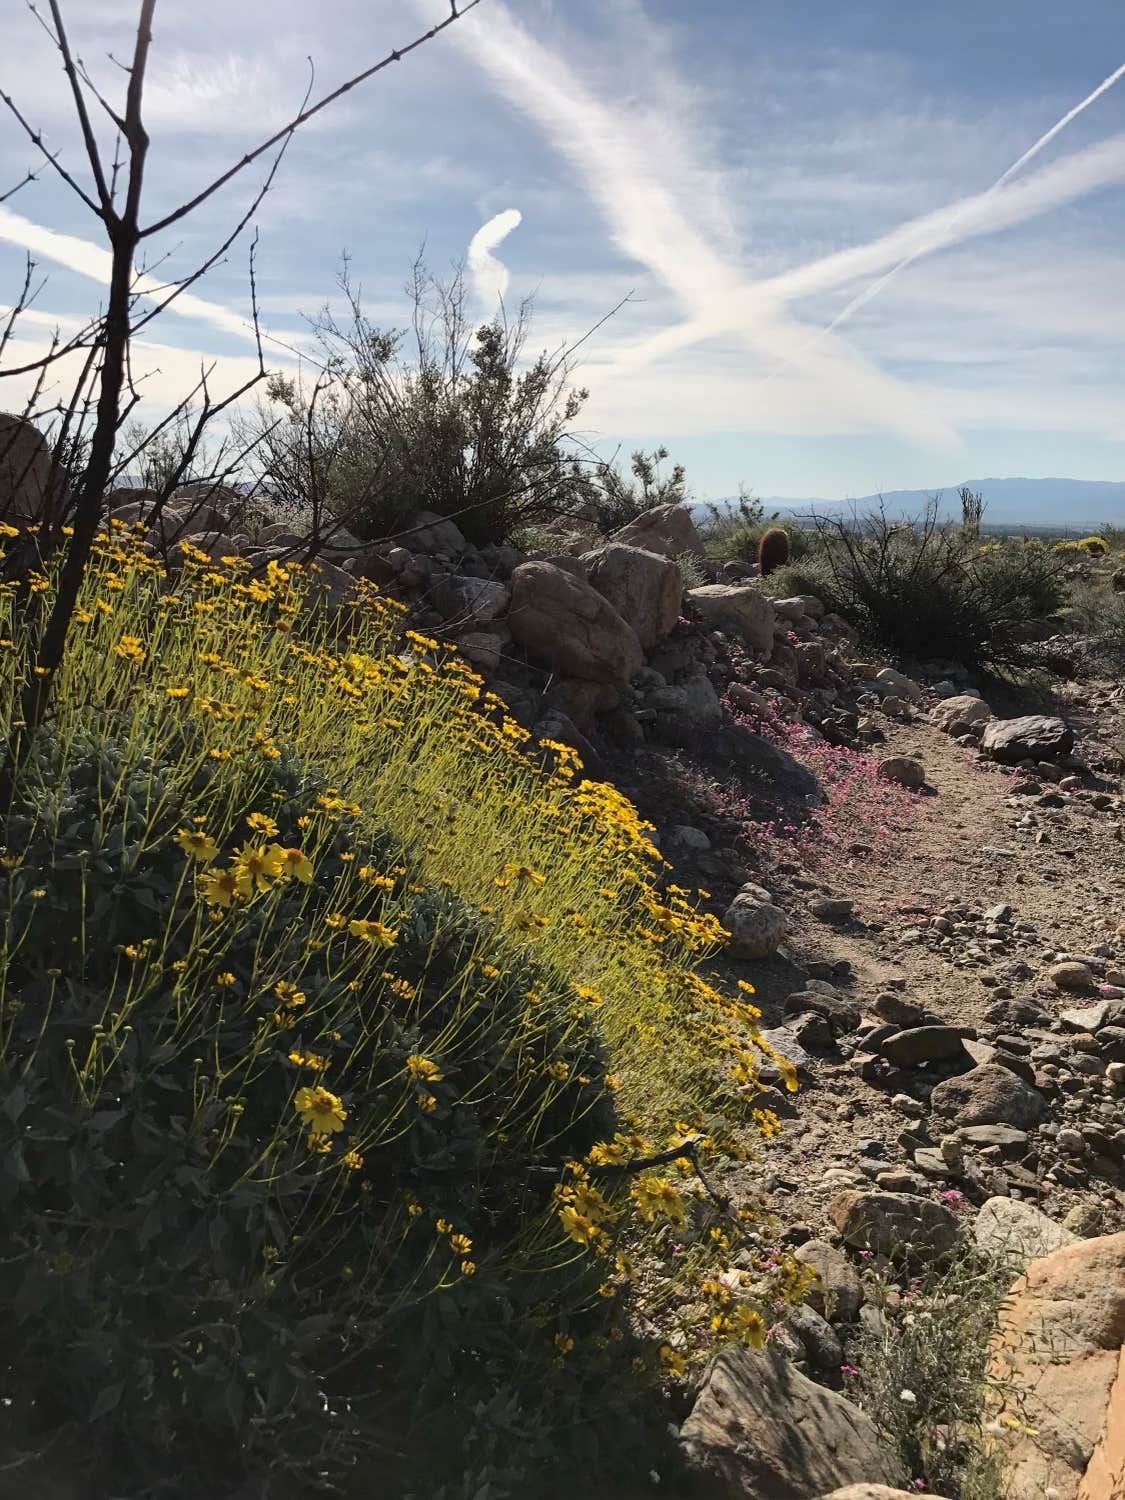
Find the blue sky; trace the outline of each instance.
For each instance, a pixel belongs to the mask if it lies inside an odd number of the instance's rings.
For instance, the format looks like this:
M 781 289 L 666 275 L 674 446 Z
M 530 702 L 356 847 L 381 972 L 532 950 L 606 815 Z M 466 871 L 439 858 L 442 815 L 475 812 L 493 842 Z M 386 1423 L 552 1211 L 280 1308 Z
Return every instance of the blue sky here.
M 464 257 L 484 224 L 509 233 L 470 263 L 480 311 L 535 293 L 534 345 L 576 339 L 625 296 L 632 298 L 583 349 L 584 435 L 604 453 L 663 441 L 702 497 L 733 493 L 742 481 L 761 494 L 847 496 L 995 474 L 1125 479 L 1125 76 L 1106 89 L 997 187 L 1003 175 L 1125 62 L 1125 13 L 1115 1 L 953 0 L 945 5 L 810 0 L 487 0 L 438 40 L 350 96 L 294 141 L 277 186 L 260 213 L 259 290 L 268 332 L 296 347 L 307 338 L 302 317 L 331 298 L 339 255 L 346 250 L 371 314 L 391 326 L 405 322 L 404 280 L 421 243 L 436 271 Z M 311 55 L 319 92 L 448 11 L 443 0 L 159 0 L 148 91 L 150 215 L 157 217 L 282 121 L 304 92 Z M 47 174 L 0 206 L 0 300 L 14 296 L 28 246 L 49 279 L 8 363 L 99 302 L 98 224 Z M 153 413 L 212 358 L 217 387 L 237 380 L 249 362 L 245 245 L 137 350 Z M 81 166 L 61 72 L 35 19 L 13 2 L 0 14 L 0 81 L 70 165 Z M 69 0 L 75 47 L 108 90 L 122 87 L 106 52 L 126 54 L 136 0 Z M 258 179 L 250 172 L 160 245 L 162 277 L 181 274 L 216 241 Z M 33 152 L 9 117 L 0 119 L 0 193 L 24 174 Z M 271 344 L 279 367 L 293 357 Z

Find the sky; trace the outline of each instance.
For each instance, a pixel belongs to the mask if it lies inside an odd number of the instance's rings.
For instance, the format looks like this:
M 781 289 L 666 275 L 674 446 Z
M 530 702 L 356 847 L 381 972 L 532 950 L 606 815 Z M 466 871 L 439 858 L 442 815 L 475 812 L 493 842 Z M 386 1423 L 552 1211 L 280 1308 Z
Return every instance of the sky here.
M 335 280 L 343 254 L 370 318 L 389 328 L 408 322 L 407 276 L 419 249 L 439 275 L 464 262 L 478 316 L 535 298 L 530 345 L 555 350 L 581 339 L 576 378 L 590 393 L 578 423 L 583 440 L 605 457 L 663 443 L 700 499 L 733 494 L 846 497 L 994 475 L 1125 480 L 1125 12 L 1117 0 L 948 0 L 942 7 L 877 0 L 483 0 L 439 37 L 345 97 L 297 135 L 257 216 L 257 286 L 269 365 L 292 372 L 311 341 L 307 318 L 339 300 Z M 450 13 L 444 0 L 159 0 L 145 97 L 150 149 L 143 218 L 152 223 L 200 189 L 296 111 L 312 76 L 315 97 Z M 100 306 L 108 267 L 101 224 L 50 168 L 0 203 L 0 306 L 15 299 L 30 251 L 40 292 L 0 361 L 0 376 Z M 134 353 L 150 418 L 208 370 L 216 394 L 235 386 L 255 367 L 245 236 L 207 278 L 147 328 Z M 83 155 L 59 61 L 35 16 L 15 0 L 0 5 L 0 86 L 82 182 Z M 121 100 L 138 0 L 61 0 L 74 49 L 111 102 Z M 156 280 L 179 278 L 220 243 L 262 179 L 254 166 L 175 228 L 146 242 Z M 20 182 L 37 157 L 14 117 L 0 109 L 0 196 Z M 20 407 L 21 377 L 0 381 L 0 408 Z M 96 126 L 112 156 L 112 127 L 96 105 Z

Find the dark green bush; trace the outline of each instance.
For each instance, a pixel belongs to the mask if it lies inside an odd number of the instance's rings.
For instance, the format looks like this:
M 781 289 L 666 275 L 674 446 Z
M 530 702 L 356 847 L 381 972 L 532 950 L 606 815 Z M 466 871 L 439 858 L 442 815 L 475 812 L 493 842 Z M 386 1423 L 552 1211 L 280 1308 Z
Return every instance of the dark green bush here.
M 810 535 L 795 518 L 774 514 L 766 518 L 761 502 L 743 492 L 736 509 L 721 513 L 712 506 L 709 517 L 703 524 L 706 554 L 717 561 L 738 561 L 749 565 L 756 564 L 759 540 L 771 528 L 783 529 L 789 538 L 791 563 L 801 560 L 809 550 Z
M 659 467 L 669 454 L 663 446 L 650 453 L 638 449 L 631 454 L 630 463 L 631 481 L 613 463 L 596 466 L 593 470 L 579 476 L 579 492 L 582 505 L 604 534 L 608 535 L 628 525 L 646 511 L 660 505 L 684 503 L 688 497 L 684 466 L 676 463 L 669 474 L 661 475 Z
M 485 919 L 452 896 L 411 879 L 409 851 L 359 833 L 345 809 L 286 760 L 264 761 L 254 808 L 275 823 L 282 844 L 310 844 L 309 813 L 323 821 L 314 881 L 290 883 L 231 911 L 202 912 L 176 831 L 194 826 L 170 770 L 132 742 L 100 733 L 61 744 L 46 735 L 18 791 L 4 866 L 5 931 L 0 1046 L 0 1134 L 5 1384 L 31 1449 L 69 1431 L 81 1436 L 91 1498 L 234 1493 L 283 1474 L 327 1491 L 432 1498 L 520 1494 L 563 1453 L 612 1469 L 633 1379 L 615 1304 L 598 1297 L 591 1257 L 560 1254 L 549 1177 L 535 1173 L 612 1136 L 616 1124 L 594 1033 L 572 1015 L 573 987 L 527 958 L 487 964 L 495 942 Z M 347 1107 L 346 1128 L 311 1147 L 295 1111 L 295 1089 L 321 1076 Z M 350 922 L 393 916 L 398 940 L 373 963 L 338 934 L 335 913 L 342 905 Z M 414 1055 L 437 1060 L 432 1110 L 419 1109 L 404 1061 Z M 223 768 L 202 762 L 189 805 L 214 805 Z M 580 1365 L 559 1356 L 559 1332 L 588 1341 Z M 545 1088 L 544 1059 L 566 1064 L 567 1086 Z M 290 1059 L 313 1051 L 329 1059 L 326 1075 Z M 305 999 L 278 999 L 286 974 Z M 364 883 L 363 869 L 388 872 L 383 884 Z
M 975 535 L 939 521 L 935 505 L 915 522 L 893 522 L 880 512 L 855 523 L 820 521 L 818 549 L 826 581 L 818 592 L 827 606 L 850 622 L 865 641 L 916 659 L 955 660 L 970 668 L 1018 669 L 1034 665 L 1037 643 L 1059 627 L 1067 589 L 1060 561 L 1040 548 L 1019 543 L 979 542 Z
M 471 324 L 466 291 L 460 275 L 443 284 L 418 266 L 413 283 L 412 348 L 402 332 L 377 328 L 363 312 L 359 296 L 342 280 L 351 318 L 343 324 L 326 312 L 315 325 L 323 350 L 324 372 L 310 389 L 276 376 L 269 386 L 272 402 L 243 427 L 242 440 L 255 448 L 248 462 L 280 515 L 300 530 L 340 522 L 366 540 L 399 536 L 419 510 L 453 518 L 471 542 L 494 542 L 572 509 L 580 493 L 568 432 L 587 395 L 571 385 L 567 351 L 523 361 L 531 310 L 525 303 L 510 322 L 504 314 L 478 327 Z

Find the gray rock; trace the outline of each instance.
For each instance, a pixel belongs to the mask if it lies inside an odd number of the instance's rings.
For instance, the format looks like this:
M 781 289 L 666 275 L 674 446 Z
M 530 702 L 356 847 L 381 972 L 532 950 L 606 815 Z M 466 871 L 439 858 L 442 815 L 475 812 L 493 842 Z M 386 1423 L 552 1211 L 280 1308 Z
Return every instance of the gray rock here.
M 1003 1263 L 1013 1274 L 1024 1269 L 1031 1262 L 1077 1241 L 1078 1237 L 1024 1200 L 1005 1197 L 993 1197 L 983 1204 L 974 1222 L 973 1231 L 977 1246 Z
M 790 1328 L 800 1340 L 813 1368 L 825 1372 L 836 1372 L 843 1362 L 844 1354 L 840 1340 L 827 1320 L 808 1304 L 798 1304 L 790 1309 L 787 1320 Z
M 785 913 L 770 902 L 766 902 L 749 893 L 739 892 L 724 914 L 723 923 L 729 934 L 727 942 L 728 951 L 736 958 L 763 959 L 773 955 L 786 937 L 788 925 Z
M 804 1012 L 812 1012 L 824 1017 L 839 1031 L 852 1031 L 859 1025 L 860 1013 L 858 1004 L 837 992 L 807 989 L 790 994 L 783 1002 L 783 1009 L 787 1015 L 799 1015 Z
M 964 1045 L 960 1032 L 952 1026 L 930 1025 L 900 1031 L 885 1040 L 878 1049 L 894 1066 L 911 1067 L 924 1063 L 961 1056 L 964 1052 Z
M 927 1016 L 925 1009 L 910 1001 L 900 994 L 893 991 L 885 991 L 876 995 L 871 1005 L 872 1012 L 882 1020 L 902 1028 L 914 1028 L 926 1024 Z
M 921 687 L 915 680 L 890 667 L 884 667 L 875 674 L 874 681 L 878 690 L 886 696 L 892 694 L 911 703 L 920 703 L 923 695 Z
M 817 1282 L 805 1293 L 805 1302 L 830 1321 L 854 1322 L 864 1298 L 862 1283 L 847 1258 L 840 1250 L 823 1240 L 812 1239 L 797 1248 L 793 1253 L 796 1260 L 813 1268 L 817 1274 Z
M 1039 1123 L 1047 1114 L 1047 1103 L 1039 1092 L 1009 1068 L 998 1063 L 984 1063 L 961 1075 L 947 1079 L 935 1086 L 930 1097 L 931 1108 L 938 1114 L 953 1119 L 960 1126 L 1007 1124 L 1023 1128 Z
M 950 1209 L 927 1198 L 904 1193 L 847 1189 L 835 1195 L 828 1205 L 828 1216 L 847 1244 L 858 1249 L 869 1249 L 885 1255 L 919 1260 L 942 1254 L 953 1247 L 957 1239 L 957 1221 Z
M 850 898 L 816 897 L 809 904 L 809 913 L 819 920 L 830 922 L 841 922 L 849 920 L 853 916 L 854 904 Z
M 690 509 L 683 505 L 669 504 L 650 508 L 610 537 L 611 542 L 644 549 L 674 559 L 686 553 L 703 556 L 704 548 L 694 523 Z
M 507 586 L 494 581 L 467 576 L 447 575 L 435 583 L 431 596 L 434 605 L 451 625 L 474 626 L 486 624 L 494 620 L 507 609 L 511 596 Z
M 464 536 L 454 521 L 432 512 L 420 511 L 412 515 L 397 539 L 412 552 L 434 555 L 443 554 L 453 557 L 459 557 L 468 545 Z
M 940 728 L 950 733 L 955 727 L 966 726 L 978 723 L 982 724 L 991 718 L 991 710 L 983 700 L 969 695 L 963 694 L 946 698 L 930 711 L 930 719 Z
M 633 628 L 643 649 L 648 652 L 673 629 L 679 616 L 683 593 L 683 581 L 679 568 L 668 557 L 633 546 L 611 543 L 585 556 L 589 582 Z
M 1011 719 L 994 720 L 985 726 L 981 739 L 981 752 L 991 758 L 1006 764 L 1015 764 L 1022 760 L 1056 759 L 1071 752 L 1074 744 L 1074 733 L 1061 718 L 1038 715 L 1026 715 Z
M 691 1465 L 722 1482 L 728 1495 L 765 1500 L 803 1500 L 846 1483 L 876 1480 L 893 1484 L 906 1482 L 900 1463 L 883 1446 L 871 1418 L 847 1399 L 810 1381 L 775 1351 L 728 1348 L 716 1357 L 708 1368 L 694 1406 L 679 1435 Z
M 987 1124 L 961 1127 L 956 1132 L 956 1137 L 966 1145 L 977 1148 L 994 1147 L 1005 1153 L 1019 1155 L 1026 1151 L 1028 1143 L 1028 1132 L 1007 1125 L 997 1124 Z

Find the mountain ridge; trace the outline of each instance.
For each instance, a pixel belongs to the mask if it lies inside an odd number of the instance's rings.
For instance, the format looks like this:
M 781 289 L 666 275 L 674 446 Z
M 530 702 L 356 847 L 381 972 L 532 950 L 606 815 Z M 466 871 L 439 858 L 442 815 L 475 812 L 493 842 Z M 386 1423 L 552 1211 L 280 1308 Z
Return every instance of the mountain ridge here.
M 889 511 L 911 513 L 921 512 L 929 501 L 938 496 L 942 516 L 957 517 L 960 513 L 958 491 L 962 484 L 984 497 L 986 522 L 1048 526 L 1082 532 L 1092 530 L 1102 523 L 1125 524 L 1125 480 L 1080 480 L 1068 478 L 993 477 L 966 480 L 947 486 L 922 489 L 891 490 L 850 498 L 761 496 L 761 503 L 768 512 L 772 508 L 800 511 L 847 510 L 868 511 L 882 504 Z M 738 498 L 727 496 L 703 504 L 719 506 L 737 506 Z

